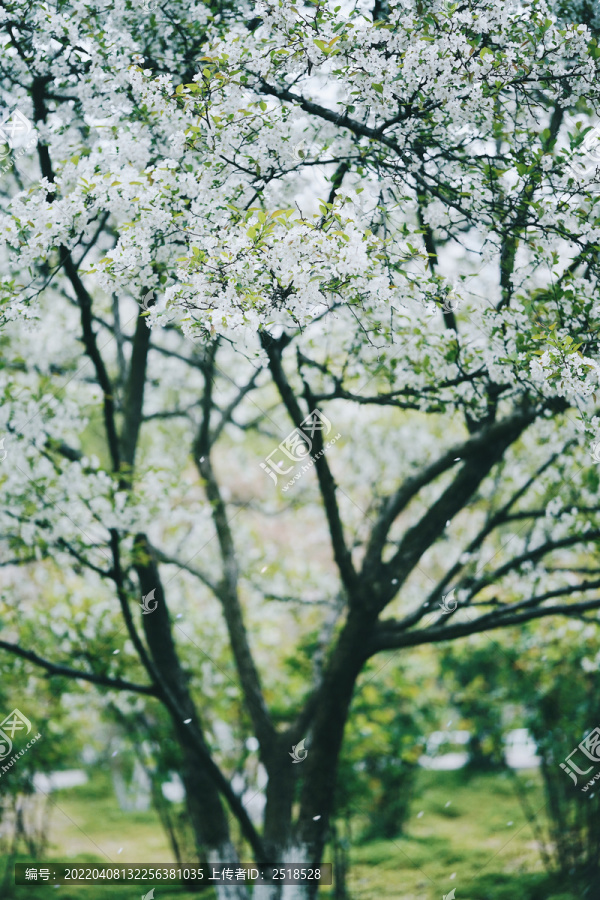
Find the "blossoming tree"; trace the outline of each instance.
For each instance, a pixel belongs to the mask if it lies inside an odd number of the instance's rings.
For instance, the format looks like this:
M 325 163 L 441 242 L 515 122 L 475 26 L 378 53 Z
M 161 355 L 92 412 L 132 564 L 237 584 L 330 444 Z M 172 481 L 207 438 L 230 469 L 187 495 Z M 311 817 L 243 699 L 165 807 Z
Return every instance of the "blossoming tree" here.
M 337 762 L 354 687 L 372 657 L 552 616 L 592 617 L 599 608 L 600 570 L 588 562 L 600 536 L 596 410 L 599 244 L 596 108 L 599 96 L 597 24 L 585 3 L 401 0 L 369 6 L 322 2 L 199 3 L 61 2 L 55 6 L 4 2 L 0 59 L 6 164 L 2 178 L 2 388 L 4 589 L 2 653 L 54 676 L 98 686 L 128 710 L 160 703 L 168 712 L 184 761 L 182 776 L 199 853 L 211 860 L 236 861 L 228 817 L 233 814 L 257 861 L 318 864 L 327 840 Z M 263 823 L 253 821 L 227 775 L 229 764 L 212 731 L 210 692 L 215 602 L 221 611 L 234 669 L 231 704 L 241 702 L 267 778 Z M 304 685 L 287 685 L 276 638 L 304 664 Z M 253 896 L 288 899 L 314 896 L 314 886 L 258 888 Z M 59 644 L 43 656 L 30 639 L 32 621 Z M 245 885 L 220 885 L 220 897 L 246 897 Z M 186 596 L 193 600 L 186 629 L 178 623 Z

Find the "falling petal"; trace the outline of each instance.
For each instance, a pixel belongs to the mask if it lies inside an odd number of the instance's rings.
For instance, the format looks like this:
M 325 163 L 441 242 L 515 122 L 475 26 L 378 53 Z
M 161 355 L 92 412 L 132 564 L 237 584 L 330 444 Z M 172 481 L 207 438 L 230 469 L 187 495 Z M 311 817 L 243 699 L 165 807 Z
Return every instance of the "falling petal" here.
M 188 724 L 191 723 L 192 719 L 191 718 L 187 718 L 189 719 L 184 720 L 184 724 Z

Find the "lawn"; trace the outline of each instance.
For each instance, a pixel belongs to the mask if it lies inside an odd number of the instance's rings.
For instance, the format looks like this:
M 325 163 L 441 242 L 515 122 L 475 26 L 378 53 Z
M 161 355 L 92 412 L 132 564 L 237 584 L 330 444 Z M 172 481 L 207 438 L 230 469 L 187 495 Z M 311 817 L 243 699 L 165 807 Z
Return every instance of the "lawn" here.
M 419 786 L 405 834 L 390 841 L 381 841 L 355 846 L 352 851 L 349 887 L 352 900 L 440 900 L 454 889 L 456 900 L 580 900 L 581 895 L 568 892 L 544 872 L 536 840 L 517 797 L 517 784 L 528 784 L 529 805 L 543 817 L 544 802 L 537 772 L 522 774 L 517 783 L 511 775 L 487 775 L 469 776 L 463 772 L 424 772 L 420 773 Z M 361 822 L 357 820 L 353 826 L 359 831 Z
M 581 893 L 570 893 L 544 873 L 534 835 L 521 807 L 514 779 L 504 775 L 482 775 L 469 777 L 463 772 L 440 772 L 422 771 L 406 833 L 393 839 L 360 844 L 359 837 L 365 821 L 359 814 L 352 820 L 353 845 L 348 885 L 352 900 L 440 900 L 455 888 L 455 900 L 579 900 Z M 53 807 L 47 861 L 87 863 L 166 863 L 173 860 L 170 848 L 153 812 L 120 812 L 111 788 L 104 775 L 97 775 L 86 785 L 52 794 Z M 150 886 L 34 886 L 15 887 L 14 900 L 26 900 L 51 893 L 62 900 L 138 900 Z M 198 895 L 179 887 L 159 884 L 155 900 L 166 898 L 213 900 L 214 892 L 209 888 Z M 543 799 L 537 773 L 527 773 L 520 782 L 529 782 L 531 807 L 543 814 Z M 325 888 L 320 895 L 326 900 L 333 894 Z M 35 861 L 21 855 L 19 862 Z

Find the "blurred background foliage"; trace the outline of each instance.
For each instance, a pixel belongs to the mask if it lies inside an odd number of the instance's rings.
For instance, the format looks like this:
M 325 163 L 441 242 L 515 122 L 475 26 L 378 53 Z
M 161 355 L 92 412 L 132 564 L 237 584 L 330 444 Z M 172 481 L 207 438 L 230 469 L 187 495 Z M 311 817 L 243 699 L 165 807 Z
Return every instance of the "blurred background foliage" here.
M 437 652 L 428 647 L 368 665 L 357 684 L 340 764 L 334 817 L 326 860 L 334 863 L 337 883 L 323 894 L 338 900 L 397 896 L 400 877 L 403 897 L 428 900 L 455 889 L 460 900 L 597 898 L 600 833 L 597 826 L 600 792 L 594 787 L 584 793 L 560 767 L 560 763 L 600 721 L 600 702 L 596 688 L 600 646 L 594 626 L 583 620 L 559 624 L 540 623 L 502 634 L 476 636 Z M 26 675 L 26 664 L 14 658 L 3 672 L 0 702 L 7 715 L 16 706 L 26 706 L 34 730 L 43 736 L 0 780 L 2 896 L 24 898 L 30 894 L 11 884 L 14 861 L 103 861 L 86 835 L 92 832 L 114 861 L 184 861 L 193 858 L 193 842 L 178 780 L 178 748 L 170 737 L 168 723 L 157 704 L 138 698 L 132 702 L 54 677 L 35 681 Z M 235 720 L 225 677 L 212 695 L 213 738 L 240 794 L 256 803 L 264 786 L 248 721 L 240 707 Z M 535 742 L 540 765 L 522 770 L 507 765 L 507 738 L 517 729 L 526 729 Z M 429 767 L 452 749 L 453 734 L 467 731 L 464 766 L 451 770 Z M 86 784 L 53 789 L 40 777 L 74 771 L 85 774 Z M 90 900 L 132 895 L 128 888 L 85 888 Z M 180 889 L 162 887 L 160 896 L 193 896 Z M 298 680 L 304 679 L 302 653 L 296 659 Z M 431 750 L 431 735 L 447 735 Z M 61 897 L 80 896 L 63 886 Z M 253 816 L 259 817 L 261 807 L 249 804 Z M 241 757 L 232 748 L 246 747 Z

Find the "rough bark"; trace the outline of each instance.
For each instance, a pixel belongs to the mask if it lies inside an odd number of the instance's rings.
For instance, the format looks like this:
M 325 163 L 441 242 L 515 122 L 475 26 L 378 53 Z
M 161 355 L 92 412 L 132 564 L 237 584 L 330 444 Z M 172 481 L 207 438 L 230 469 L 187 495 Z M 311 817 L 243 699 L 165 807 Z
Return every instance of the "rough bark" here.
M 154 589 L 158 607 L 151 614 L 143 616 L 144 631 L 153 663 L 160 677 L 160 682 L 173 698 L 181 718 L 173 718 L 174 729 L 182 751 L 183 763 L 181 776 L 186 790 L 186 803 L 196 842 L 196 849 L 200 861 L 205 854 L 210 863 L 238 863 L 238 857 L 230 839 L 228 823 L 218 790 L 203 760 L 199 758 L 195 744 L 199 742 L 209 751 L 204 739 L 201 722 L 187 686 L 185 673 L 181 666 L 173 640 L 169 615 L 162 587 L 152 557 L 147 556 L 147 543 L 141 534 L 136 540 L 139 561 L 136 567 L 143 593 Z M 241 883 L 216 885 L 219 900 L 240 900 L 247 897 L 245 886 Z

